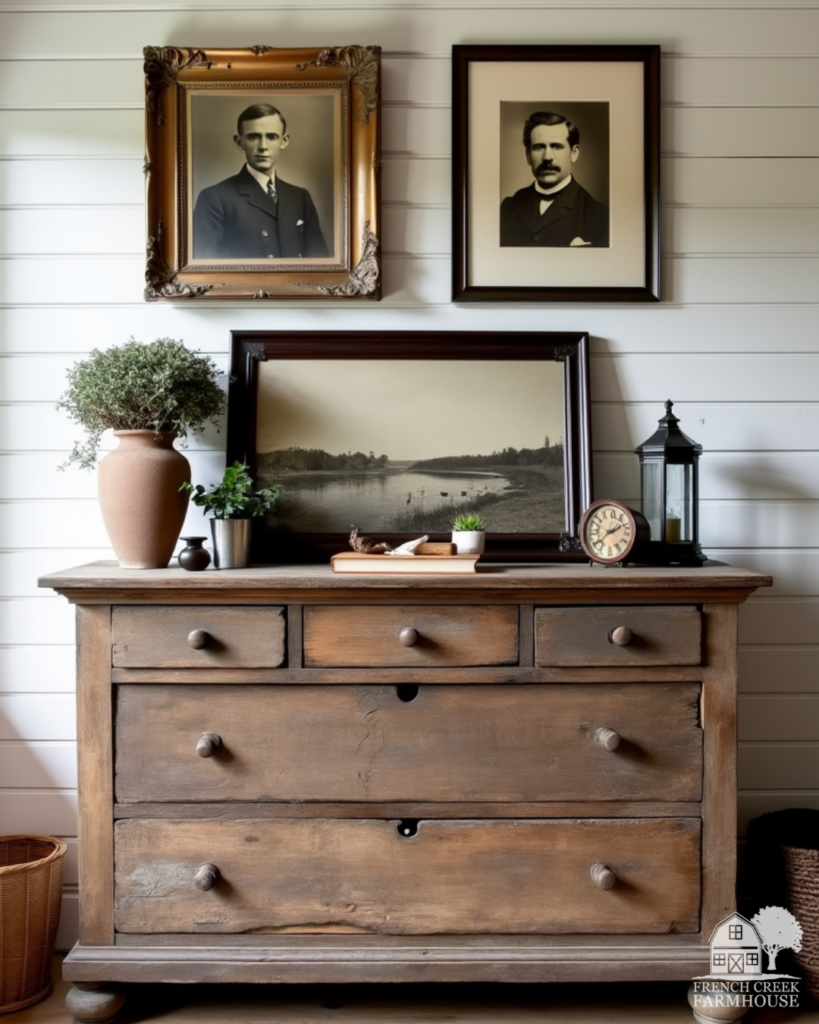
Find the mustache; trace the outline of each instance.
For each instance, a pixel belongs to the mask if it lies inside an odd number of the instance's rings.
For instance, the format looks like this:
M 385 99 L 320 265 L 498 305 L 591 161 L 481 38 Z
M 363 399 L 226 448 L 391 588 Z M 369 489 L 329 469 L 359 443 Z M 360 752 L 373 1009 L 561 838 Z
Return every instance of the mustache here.
M 542 171 L 557 170 L 558 166 L 550 161 L 544 161 L 537 167 L 535 173 L 538 173 Z

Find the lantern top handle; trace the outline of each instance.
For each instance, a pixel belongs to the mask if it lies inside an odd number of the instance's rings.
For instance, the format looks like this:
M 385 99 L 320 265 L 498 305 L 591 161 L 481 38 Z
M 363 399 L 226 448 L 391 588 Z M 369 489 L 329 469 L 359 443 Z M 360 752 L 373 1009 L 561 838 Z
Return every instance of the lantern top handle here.
M 689 449 L 695 458 L 702 453 L 702 446 L 694 441 L 679 429 L 679 418 L 672 413 L 673 401 L 669 399 L 665 402 L 666 415 L 658 421 L 658 429 L 652 436 L 635 449 L 637 454 L 641 454 L 667 452 L 671 449 L 678 449 L 678 454 L 682 454 L 679 449 Z

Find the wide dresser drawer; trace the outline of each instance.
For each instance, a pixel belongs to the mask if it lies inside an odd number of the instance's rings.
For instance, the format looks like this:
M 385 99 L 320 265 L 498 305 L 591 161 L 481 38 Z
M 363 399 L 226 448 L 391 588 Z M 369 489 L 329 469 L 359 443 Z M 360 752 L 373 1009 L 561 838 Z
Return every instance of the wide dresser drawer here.
M 564 933 L 646 933 L 693 932 L 699 929 L 700 821 L 696 819 L 425 820 L 413 825 L 387 820 L 253 820 L 215 821 L 134 819 L 118 822 L 115 828 L 115 928 L 130 933 L 360 932 L 377 934 Z
M 147 668 L 279 667 L 285 661 L 285 617 L 283 607 L 234 607 L 201 605 L 187 606 L 113 607 L 112 615 L 113 666 L 119 668 Z
M 195 684 L 119 685 L 116 702 L 116 795 L 119 802 L 306 801 L 459 801 L 639 800 L 698 801 L 702 790 L 702 731 L 699 724 L 699 683 L 554 685 L 243 685 Z
M 700 664 L 702 656 L 702 628 L 701 613 L 694 607 L 658 607 L 602 606 L 581 608 L 538 608 L 535 612 L 535 663 L 539 666 L 572 667 L 592 666 L 625 667 L 675 665 L 684 666 Z
M 309 667 L 389 667 L 484 666 L 518 663 L 518 609 L 513 606 L 387 606 L 307 606 L 304 611 L 304 664 Z

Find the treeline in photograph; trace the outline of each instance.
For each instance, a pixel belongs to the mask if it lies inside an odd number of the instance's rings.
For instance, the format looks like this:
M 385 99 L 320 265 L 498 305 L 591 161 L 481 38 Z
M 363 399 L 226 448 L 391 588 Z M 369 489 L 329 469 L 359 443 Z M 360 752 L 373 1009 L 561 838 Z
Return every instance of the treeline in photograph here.
M 559 444 L 553 446 L 534 449 L 508 447 L 487 455 L 474 455 L 448 456 L 416 461 L 410 468 L 414 470 L 424 469 L 434 470 L 494 469 L 499 467 L 548 466 L 563 465 L 563 446 Z
M 360 452 L 350 452 L 333 455 L 321 449 L 308 449 L 292 447 L 287 449 L 268 452 L 263 455 L 265 471 L 315 472 L 320 471 L 372 471 L 385 470 L 389 457 L 385 454 L 376 456 L 372 450 L 367 454 Z

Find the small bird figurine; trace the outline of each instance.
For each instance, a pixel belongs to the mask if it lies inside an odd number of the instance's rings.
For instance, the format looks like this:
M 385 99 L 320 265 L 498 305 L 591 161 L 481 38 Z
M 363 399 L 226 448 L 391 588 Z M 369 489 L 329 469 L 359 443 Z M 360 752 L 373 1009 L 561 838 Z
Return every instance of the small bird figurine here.
M 376 554 L 385 552 L 391 550 L 389 546 L 385 543 L 377 542 L 369 536 L 361 535 L 358 528 L 354 526 L 349 537 L 349 542 L 352 549 L 357 552 L 367 554 Z
M 393 549 L 388 549 L 385 553 L 389 555 L 415 555 L 417 550 L 420 546 L 428 541 L 428 535 L 421 536 L 423 537 L 408 541 Z

